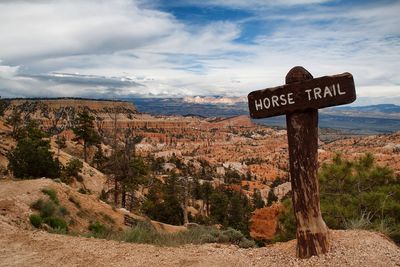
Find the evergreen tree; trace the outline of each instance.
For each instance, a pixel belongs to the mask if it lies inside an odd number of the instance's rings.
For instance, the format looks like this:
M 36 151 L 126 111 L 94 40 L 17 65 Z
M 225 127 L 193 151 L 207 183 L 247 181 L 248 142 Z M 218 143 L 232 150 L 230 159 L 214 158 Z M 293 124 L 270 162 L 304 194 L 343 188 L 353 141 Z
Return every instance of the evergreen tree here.
M 133 208 L 134 195 L 134 191 L 136 191 L 141 184 L 145 183 L 148 177 L 150 170 L 148 165 L 142 157 L 138 156 L 132 158 L 128 157 L 125 149 L 119 149 L 114 151 L 110 158 L 104 163 L 103 171 L 113 177 L 114 181 L 114 203 L 117 205 L 121 200 L 121 206 L 129 209 Z M 128 193 L 132 200 L 127 204 L 127 199 Z M 118 196 L 121 194 L 121 197 Z
M 62 169 L 61 176 L 62 181 L 68 184 L 74 181 L 73 180 L 75 177 L 78 181 L 82 181 L 83 179 L 79 174 L 81 171 L 83 167 L 83 163 L 78 159 L 74 158 L 68 162 L 66 166 Z
M 210 182 L 206 181 L 208 182 L 204 182 L 201 186 L 201 195 L 203 199 L 203 204 L 205 204 L 206 210 L 206 215 L 209 215 L 210 213 L 210 199 L 211 195 L 213 192 L 213 187 Z
M 66 140 L 65 136 L 61 136 L 61 138 L 58 134 L 56 141 L 55 142 L 57 145 L 57 157 L 61 156 L 60 155 L 60 150 L 64 148 L 66 148 Z
M 398 179 L 394 175 L 393 170 L 386 167 L 376 166 L 372 154 L 367 154 L 356 160 L 351 161 L 343 159 L 339 154 L 335 156 L 332 163 L 324 163 L 319 171 L 321 204 L 321 210 L 325 221 L 329 228 L 336 229 L 357 228 L 372 229 L 381 231 L 383 230 L 398 243 L 400 243 L 400 184 Z M 295 229 L 289 225 L 294 221 L 294 217 L 290 199 L 284 201 L 286 210 L 280 217 L 281 228 L 285 229 L 281 234 L 281 240 L 293 238 L 295 234 Z
M 193 186 L 191 191 L 191 195 L 193 199 L 199 200 L 203 198 L 202 195 L 202 190 L 201 185 L 199 181 L 199 178 L 195 177 L 193 182 Z
M 142 207 L 142 211 L 146 214 L 151 218 L 158 221 L 175 225 L 179 225 L 183 224 L 183 212 L 179 198 L 182 189 L 179 185 L 178 178 L 176 174 L 172 174 L 166 178 L 165 184 L 160 185 L 159 183 L 155 183 L 153 187 L 150 190 L 146 200 Z
M 134 192 L 138 189 L 140 185 L 144 184 L 148 177 L 149 172 L 149 168 L 147 164 L 142 157 L 137 156 L 129 161 L 125 169 L 125 175 L 121 181 L 122 193 L 122 203 L 125 208 L 126 206 L 126 193 L 129 192 L 131 197 L 131 200 L 129 204 L 129 209 L 133 209 L 134 196 Z
M 6 109 L 7 109 L 10 104 L 10 100 L 0 99 L 0 117 L 4 116 L 4 113 Z
M 11 115 L 6 118 L 6 124 L 12 126 L 12 136 L 15 137 L 16 137 L 19 129 L 22 123 L 21 114 L 15 107 L 12 111 Z
M 178 178 L 176 174 L 171 174 L 166 180 L 163 192 L 164 194 L 163 210 L 163 216 L 165 222 L 170 224 L 179 225 L 183 224 L 183 212 L 181 208 L 180 202 L 178 197 L 181 193 L 182 188 L 180 188 L 178 182 Z
M 242 180 L 242 176 L 235 170 L 228 169 L 225 174 L 224 181 L 225 183 L 230 184 L 237 184 L 241 182 Z
M 267 206 L 271 206 L 274 202 L 278 201 L 278 197 L 275 194 L 273 189 L 272 187 L 269 191 L 267 201 Z
M 229 225 L 228 224 L 227 212 L 229 205 L 229 199 L 227 195 L 221 187 L 215 190 L 210 197 L 211 208 L 210 209 L 210 216 L 213 220 L 215 223 L 219 223 L 225 226 Z
M 93 162 L 92 162 L 94 166 L 96 166 L 97 169 L 102 170 L 103 170 L 104 165 L 107 161 L 107 157 L 105 156 L 102 148 L 99 144 L 93 158 Z
M 256 189 L 254 189 L 253 196 L 253 204 L 255 208 L 256 209 L 260 209 L 264 207 L 265 205 L 265 203 L 263 199 L 262 198 L 260 190 Z
M 211 196 L 210 201 L 211 210 L 210 215 L 214 223 L 222 224 L 226 228 L 231 227 L 242 232 L 243 234 L 248 235 L 249 233 L 249 222 L 253 208 L 250 202 L 245 195 L 239 192 L 229 189 L 223 187 L 219 187 L 213 192 Z
M 83 142 L 84 157 L 84 161 L 87 162 L 87 151 L 88 147 L 95 145 L 100 143 L 100 137 L 98 133 L 96 131 L 94 127 L 94 117 L 90 115 L 87 109 L 84 109 L 82 112 L 78 113 L 74 123 L 73 131 L 76 136 L 74 140 L 77 141 L 82 140 Z
M 249 236 L 249 223 L 252 211 L 252 207 L 246 196 L 236 191 L 228 191 L 228 195 L 230 195 L 230 201 L 227 212 L 228 218 L 228 226 L 240 231 L 245 235 Z
M 162 206 L 160 205 L 163 200 L 162 197 L 163 184 L 158 180 L 157 179 L 150 188 L 145 200 L 141 207 L 142 212 L 151 218 L 156 220 L 161 212 Z
M 47 135 L 42 131 L 40 129 L 35 121 L 29 121 L 25 127 L 21 129 L 16 148 L 12 149 L 7 155 L 9 162 L 8 168 L 12 171 L 15 177 L 20 178 L 35 178 L 42 177 L 55 178 L 60 176 L 60 165 L 59 161 L 53 159 L 53 154 L 50 150 L 50 141 L 46 139 Z

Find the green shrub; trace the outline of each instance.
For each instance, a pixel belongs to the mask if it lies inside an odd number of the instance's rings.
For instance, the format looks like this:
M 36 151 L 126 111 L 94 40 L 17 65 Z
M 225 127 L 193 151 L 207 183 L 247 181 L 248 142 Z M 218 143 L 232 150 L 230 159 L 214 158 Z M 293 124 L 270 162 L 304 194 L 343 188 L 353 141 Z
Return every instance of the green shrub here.
M 38 199 L 37 201 L 33 202 L 30 206 L 31 208 L 39 211 L 43 205 L 44 203 L 43 199 Z
M 69 212 L 64 206 L 60 206 L 58 210 L 59 210 L 59 213 L 63 216 L 70 214 L 69 213 Z
M 252 248 L 256 246 L 256 244 L 254 240 L 244 239 L 245 240 L 241 240 L 237 245 L 241 248 Z
M 58 205 L 59 203 L 59 202 L 56 191 L 54 189 L 48 188 L 46 188 L 41 190 L 42 192 L 43 193 L 49 196 L 49 197 L 54 203 Z
M 42 200 L 44 199 L 39 199 L 31 205 L 31 208 L 35 209 L 39 211 L 42 218 L 49 217 L 53 215 L 56 210 L 56 206 L 53 201 L 50 200 L 46 201 Z
M 162 246 L 178 246 L 188 244 L 219 243 L 231 243 L 244 248 L 252 247 L 256 246 L 253 240 L 249 240 L 235 230 L 230 229 L 222 231 L 212 227 L 201 226 L 190 229 L 189 230 L 171 234 L 160 233 L 148 222 L 140 222 L 134 227 L 128 230 L 121 232 L 116 232 L 109 229 L 97 222 L 91 224 L 90 228 L 91 232 L 91 236 L 98 238 L 103 238 L 127 242 L 152 244 Z
M 134 227 L 125 232 L 123 236 L 123 240 L 126 242 L 137 243 L 145 243 L 156 244 L 161 245 L 166 243 L 166 241 L 163 234 L 159 234 L 150 223 L 142 222 L 140 223 L 139 223 Z
M 30 222 L 34 227 L 39 228 L 41 225 L 43 220 L 41 216 L 38 214 L 31 214 L 29 218 Z
M 43 204 L 43 205 L 40 210 L 41 216 L 44 218 L 49 217 L 53 215 L 56 209 L 56 208 L 55 204 L 51 201 L 45 201 Z
M 62 170 L 61 175 L 63 182 L 67 183 L 68 184 L 72 183 L 74 178 L 76 178 L 77 181 L 82 182 L 83 180 L 82 176 L 79 175 L 79 172 L 81 172 L 83 165 L 82 161 L 78 160 L 80 159 L 72 158 Z
M 221 241 L 216 237 L 211 234 L 204 234 L 200 239 L 200 243 L 215 243 L 219 242 L 223 243 L 225 241 Z
M 107 214 L 106 214 L 102 212 L 100 212 L 100 214 L 104 220 L 108 222 L 109 223 L 114 224 L 115 222 L 115 220 Z
M 67 224 L 65 220 L 63 218 L 51 216 L 51 217 L 44 218 L 43 222 L 45 223 L 55 230 L 67 230 Z
M 104 225 L 97 221 L 94 221 L 96 222 L 92 222 L 89 226 L 88 229 L 95 234 L 100 234 L 106 232 L 107 229 L 106 228 Z
M 396 229 L 400 229 L 400 184 L 396 179 L 392 170 L 386 167 L 377 166 L 374 162 L 374 158 L 371 154 L 367 154 L 354 161 L 345 160 L 339 155 L 334 156 L 332 163 L 324 163 L 319 171 L 321 212 L 328 227 L 332 229 L 368 229 L 382 232 L 396 240 L 396 232 L 399 233 Z M 284 241 L 295 237 L 295 220 L 291 200 L 288 199 L 283 202 L 287 210 L 280 215 L 279 221 L 280 229 L 279 233 L 275 240 L 278 241 Z
M 229 229 L 223 231 L 222 234 L 227 236 L 230 243 L 237 244 L 244 239 L 245 239 L 244 235 L 239 231 L 231 228 L 227 228 Z

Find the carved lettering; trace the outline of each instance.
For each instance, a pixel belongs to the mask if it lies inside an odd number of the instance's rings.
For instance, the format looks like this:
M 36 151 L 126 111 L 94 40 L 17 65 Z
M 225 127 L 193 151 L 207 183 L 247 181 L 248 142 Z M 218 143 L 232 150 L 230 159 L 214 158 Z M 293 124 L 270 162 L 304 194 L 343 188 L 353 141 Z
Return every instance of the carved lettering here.
M 327 97 L 328 93 L 331 98 L 332 96 L 332 94 L 329 87 L 327 86 L 325 86 L 324 93 L 324 98 Z
M 337 86 L 338 90 L 338 94 L 341 95 L 347 94 L 346 93 L 344 90 L 343 93 L 340 89 L 340 85 L 338 82 Z
M 284 85 L 252 92 L 248 95 L 250 114 L 251 118 L 264 118 L 292 113 L 298 111 L 303 111 L 309 109 L 315 109 L 351 103 L 356 99 L 353 76 L 349 73 L 344 73 L 339 75 L 319 77 L 321 78 L 311 79 L 297 83 L 289 84 Z
M 312 89 L 308 89 L 304 91 L 307 93 L 308 99 L 310 102 L 311 98 L 311 93 Z
M 255 106 L 257 111 L 260 109 L 262 109 L 262 100 L 260 99 L 259 101 L 255 100 Z

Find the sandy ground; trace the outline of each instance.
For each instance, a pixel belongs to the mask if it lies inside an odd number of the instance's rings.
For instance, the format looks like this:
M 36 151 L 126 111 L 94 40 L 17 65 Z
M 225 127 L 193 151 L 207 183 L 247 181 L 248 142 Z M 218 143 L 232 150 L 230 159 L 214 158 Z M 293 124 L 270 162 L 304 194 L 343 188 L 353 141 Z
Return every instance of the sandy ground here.
M 278 244 L 269 247 L 253 249 L 241 249 L 235 246 L 213 244 L 201 245 L 188 245 L 181 247 L 159 247 L 151 245 L 143 245 L 87 238 L 51 234 L 43 231 L 35 231 L 23 230 L 0 221 L 0 266 L 238 266 L 372 266 L 400 266 L 400 248 L 379 234 L 365 231 L 332 231 L 333 240 L 331 252 L 321 257 L 315 257 L 305 260 L 295 259 L 295 241 Z
M 117 224 L 122 224 L 122 215 L 118 215 L 111 207 L 104 203 L 99 202 L 95 196 L 85 195 L 80 194 L 66 185 L 56 183 L 48 179 L 20 181 L 0 181 L 0 266 L 233 266 L 237 267 L 246 266 L 400 266 L 400 248 L 384 236 L 377 233 L 365 231 L 331 231 L 332 245 L 331 252 L 325 255 L 304 260 L 296 259 L 295 254 L 296 241 L 292 241 L 263 248 L 251 249 L 241 249 L 232 245 L 209 244 L 203 245 L 188 245 L 180 247 L 161 247 L 71 236 L 51 234 L 41 230 L 33 230 L 28 219 L 30 212 L 29 204 L 40 197 L 44 197 L 40 190 L 45 187 L 50 187 L 57 190 L 60 202 L 70 210 L 72 216 L 77 212 L 68 200 L 68 196 L 72 195 L 80 200 L 82 207 L 94 216 L 101 212 L 113 217 Z

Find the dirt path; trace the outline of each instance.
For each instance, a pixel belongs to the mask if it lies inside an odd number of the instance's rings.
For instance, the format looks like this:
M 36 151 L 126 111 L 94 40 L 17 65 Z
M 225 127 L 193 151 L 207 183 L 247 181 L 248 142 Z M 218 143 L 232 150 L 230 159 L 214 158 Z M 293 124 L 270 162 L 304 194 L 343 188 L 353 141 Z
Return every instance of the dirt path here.
M 14 182 L 8 181 L 0 182 L 0 266 L 167 266 L 311 266 L 400 266 L 400 248 L 380 234 L 366 231 L 332 231 L 332 251 L 326 255 L 305 260 L 300 260 L 295 257 L 295 241 L 273 245 L 269 247 L 254 249 L 243 249 L 233 246 L 215 244 L 199 245 L 189 245 L 181 247 L 160 247 L 70 236 L 50 234 L 44 231 L 33 231 L 28 219 L 30 211 L 29 204 L 43 195 L 40 190 L 48 186 L 57 189 L 58 195 L 63 205 L 69 205 L 67 192 L 74 193 L 65 185 L 57 184 L 47 179 Z M 88 209 L 95 209 L 106 213 L 111 208 L 86 195 L 81 195 L 81 204 Z
M 332 252 L 322 257 L 316 257 L 306 260 L 297 260 L 294 255 L 295 241 L 258 249 L 241 249 L 234 246 L 229 246 L 213 244 L 201 245 L 189 245 L 182 247 L 160 247 L 149 245 L 132 244 L 95 239 L 51 234 L 43 231 L 33 231 L 23 230 L 0 221 L 0 266 L 237 266 L 350 266 L 400 266 L 400 249 L 390 241 L 376 233 L 364 231 L 332 231 L 333 243 Z

